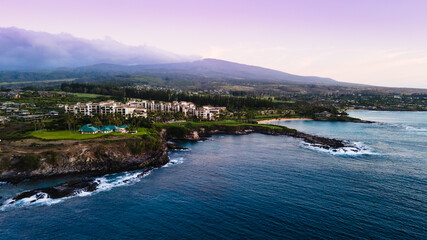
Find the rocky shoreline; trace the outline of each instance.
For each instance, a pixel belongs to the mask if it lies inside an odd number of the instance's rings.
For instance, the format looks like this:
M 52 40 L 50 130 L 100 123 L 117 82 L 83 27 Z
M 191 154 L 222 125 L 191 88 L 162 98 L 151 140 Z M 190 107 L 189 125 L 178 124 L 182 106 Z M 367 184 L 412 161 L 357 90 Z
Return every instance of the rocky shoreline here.
M 284 127 L 276 128 L 266 127 L 266 125 L 243 125 L 238 127 L 222 125 L 219 125 L 212 128 L 189 128 L 184 136 L 178 137 L 169 133 L 167 129 L 162 130 L 161 146 L 157 150 L 135 153 L 128 149 L 129 139 L 112 141 L 108 140 L 100 141 L 95 141 L 65 142 L 65 144 L 53 144 L 48 150 L 43 150 L 49 143 L 42 143 L 35 149 L 30 151 L 41 156 L 41 163 L 36 169 L 26 170 L 8 169 L 0 172 L 0 181 L 16 183 L 26 179 L 38 179 L 63 176 L 71 176 L 92 177 L 105 175 L 105 174 L 129 171 L 151 167 L 159 167 L 169 162 L 168 151 L 183 149 L 178 145 L 168 142 L 169 140 L 178 141 L 196 141 L 205 140 L 214 135 L 220 134 L 231 135 L 245 135 L 253 133 L 257 133 L 269 135 L 279 135 L 288 136 L 300 139 L 307 143 L 312 144 L 325 149 L 336 149 L 349 146 L 348 142 L 341 140 L 322 137 L 308 134 Z M 26 147 L 35 145 L 34 141 L 27 146 L 24 142 L 20 148 L 16 148 L 14 154 L 10 155 L 9 159 L 3 160 L 11 162 L 12 164 L 27 153 L 23 152 Z M 48 163 L 50 158 L 52 153 L 55 153 L 55 163 Z
M 269 135 L 284 136 L 288 136 L 301 139 L 305 142 L 310 144 L 314 144 L 318 146 L 326 149 L 346 147 L 350 145 L 345 141 L 341 140 L 322 137 L 308 134 L 291 129 L 286 128 L 278 129 L 268 128 L 260 126 L 252 125 L 246 125 L 237 129 L 232 127 L 224 126 L 214 129 L 198 128 L 200 129 L 191 129 L 185 137 L 180 137 L 168 136 L 170 140 L 189 141 L 194 141 L 205 140 L 214 135 L 222 134 L 227 135 L 245 135 L 253 133 L 257 133 Z
M 19 149 L 16 147 L 14 153 L 8 156 L 3 156 L 2 162 L 8 162 L 14 167 L 19 161 L 28 163 L 27 156 L 39 156 L 39 163 L 37 168 L 29 170 L 12 168 L 0 172 L 0 182 L 4 182 L 17 183 L 26 179 L 39 179 L 57 177 L 77 176 L 82 178 L 89 177 L 95 177 L 107 174 L 162 166 L 169 162 L 167 145 L 164 141 L 155 151 L 133 152 L 127 144 L 131 145 L 132 140 L 118 140 L 112 141 L 108 140 L 100 141 L 63 141 L 67 144 L 58 144 L 40 141 L 39 145 L 35 148 L 29 147 L 35 144 L 23 142 Z M 56 157 L 54 162 L 52 156 Z
M 50 148 L 59 150 L 55 155 L 57 159 L 55 163 L 47 164 L 49 156 L 46 152 L 52 153 L 49 151 L 42 150 L 45 146 L 40 145 L 37 149 L 31 151 L 43 156 L 41 165 L 32 170 L 20 170 L 12 169 L 0 172 L 0 181 L 5 182 L 17 183 L 25 179 L 38 179 L 62 176 L 69 176 L 94 177 L 101 176 L 107 174 L 149 168 L 161 167 L 169 162 L 168 151 L 184 149 L 176 144 L 167 141 L 196 141 L 205 140 L 214 135 L 220 134 L 231 135 L 244 135 L 253 133 L 257 133 L 269 135 L 280 135 L 298 138 L 307 143 L 312 144 L 325 149 L 336 149 L 350 146 L 348 142 L 341 140 L 322 137 L 308 134 L 284 127 L 271 128 L 270 125 L 253 125 L 230 126 L 220 125 L 209 128 L 189 128 L 184 135 L 179 137 L 172 134 L 166 129 L 162 130 L 161 146 L 157 150 L 137 153 L 131 151 L 127 145 L 131 144 L 128 139 L 111 141 L 110 140 L 96 141 L 66 142 L 66 145 L 62 144 L 54 145 Z M 14 162 L 25 153 L 17 154 L 21 149 L 16 149 L 15 154 L 11 155 L 9 161 Z M 26 148 L 25 143 L 20 148 Z M 27 143 L 32 146 L 34 143 Z
M 169 141 L 196 141 L 205 140 L 214 135 L 220 134 L 229 135 L 245 135 L 253 133 L 257 133 L 269 135 L 280 135 L 293 137 L 301 139 L 306 143 L 312 144 L 325 149 L 337 149 L 350 146 L 348 142 L 336 139 L 333 139 L 306 134 L 295 130 L 280 126 L 272 127 L 268 125 L 247 125 L 233 126 L 219 125 L 212 128 L 189 128 L 183 137 L 178 137 L 171 134 L 166 128 L 162 130 L 161 147 L 155 151 L 151 151 L 138 154 L 132 153 L 124 149 L 123 141 L 103 141 L 87 142 L 76 144 L 82 151 L 76 151 L 72 146 L 66 149 L 75 154 L 63 154 L 59 156 L 62 162 L 57 166 L 51 166 L 49 167 L 45 164 L 38 169 L 31 171 L 9 171 L 0 173 L 0 181 L 7 182 L 16 183 L 26 179 L 38 179 L 62 176 L 77 176 L 81 179 L 67 182 L 54 186 L 26 191 L 18 194 L 6 204 L 10 204 L 23 199 L 28 199 L 35 202 L 43 198 L 55 199 L 74 196 L 82 192 L 92 192 L 98 189 L 99 182 L 94 178 L 108 174 L 143 169 L 142 175 L 146 172 L 154 168 L 161 167 L 169 162 L 168 151 L 187 149 Z M 100 145 L 104 146 L 101 153 L 97 155 L 87 153 L 99 149 Z M 65 156 L 68 159 L 61 159 Z

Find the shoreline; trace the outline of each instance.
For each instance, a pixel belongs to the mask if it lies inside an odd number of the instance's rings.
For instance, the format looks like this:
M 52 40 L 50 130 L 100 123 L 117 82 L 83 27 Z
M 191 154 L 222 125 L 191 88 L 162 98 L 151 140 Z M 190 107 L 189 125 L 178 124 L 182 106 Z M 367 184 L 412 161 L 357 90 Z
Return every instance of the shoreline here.
M 314 119 L 308 118 L 277 118 L 275 119 L 270 119 L 257 121 L 258 124 L 262 124 L 276 121 L 291 121 L 300 120 L 311 121 Z
M 19 147 L 19 149 L 26 148 L 37 141 L 37 149 L 20 154 L 23 156 L 31 153 L 38 156 L 41 161 L 36 169 L 18 169 L 10 168 L 0 171 L 0 181 L 17 183 L 25 179 L 40 179 L 52 177 L 67 176 L 100 176 L 106 174 L 141 169 L 147 167 L 156 167 L 161 166 L 169 162 L 168 154 L 169 150 L 178 150 L 183 148 L 179 146 L 168 142 L 177 140 L 194 141 L 204 140 L 216 134 L 237 135 L 244 135 L 252 133 L 259 133 L 269 135 L 283 135 L 301 139 L 309 143 L 317 145 L 327 149 L 345 147 L 347 144 L 342 140 L 333 139 L 307 134 L 282 126 L 270 125 L 244 124 L 237 126 L 229 125 L 207 126 L 194 126 L 189 128 L 173 126 L 169 128 L 163 128 L 161 131 L 161 144 L 160 148 L 153 151 L 134 152 L 134 145 L 130 145 L 129 139 L 123 139 L 92 141 L 76 141 L 77 144 L 73 144 L 50 146 L 53 144 L 44 142 L 40 140 L 27 141 L 24 145 Z M 47 162 L 49 151 L 56 152 L 54 164 Z M 16 155 L 9 155 L 10 161 L 16 160 L 20 156 Z M 61 148 L 62 152 L 53 149 L 55 148 Z M 299 120 L 302 118 L 291 118 L 295 120 Z M 73 165 L 69 164 L 74 161 Z

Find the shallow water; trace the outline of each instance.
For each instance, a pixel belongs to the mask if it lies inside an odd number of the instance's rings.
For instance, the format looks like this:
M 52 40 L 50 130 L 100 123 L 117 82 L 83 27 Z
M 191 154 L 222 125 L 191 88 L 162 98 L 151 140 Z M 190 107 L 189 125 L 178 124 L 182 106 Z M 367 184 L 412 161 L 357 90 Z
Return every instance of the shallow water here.
M 0 211 L 0 239 L 131 239 L 136 238 L 159 239 L 179 238 L 192 239 L 267 239 L 304 238 L 427 239 L 427 131 L 427 113 L 387 112 L 351 112 L 352 116 L 382 122 L 370 124 L 303 121 L 276 122 L 309 133 L 348 140 L 365 145 L 370 150 L 362 154 L 333 154 L 306 147 L 298 139 L 282 136 L 269 136 L 258 134 L 243 136 L 215 136 L 209 141 L 198 143 L 183 143 L 190 151 L 170 152 L 171 163 L 144 176 L 139 176 L 139 171 L 112 175 L 101 178 L 103 190 L 66 199 L 54 204 L 43 202 L 10 206 Z M 65 180 L 57 179 L 49 181 L 26 182 L 16 186 L 0 184 L 1 201 L 6 201 L 16 193 L 28 189 L 56 184 Z

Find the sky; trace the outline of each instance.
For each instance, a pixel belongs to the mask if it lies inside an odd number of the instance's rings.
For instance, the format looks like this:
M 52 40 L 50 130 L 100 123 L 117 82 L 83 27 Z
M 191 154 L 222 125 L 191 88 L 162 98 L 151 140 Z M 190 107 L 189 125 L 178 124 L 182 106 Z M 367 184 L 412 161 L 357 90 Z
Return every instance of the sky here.
M 215 58 L 270 68 L 298 75 L 329 77 L 339 81 L 395 87 L 410 87 L 427 88 L 427 1 L 423 0 L 175 0 L 75 0 L 71 1 L 55 0 L 0 0 L 0 27 L 16 27 L 30 30 L 54 33 L 69 33 L 77 37 L 92 39 L 100 39 L 111 38 L 119 42 L 130 45 L 149 45 L 179 54 L 200 56 L 206 58 Z

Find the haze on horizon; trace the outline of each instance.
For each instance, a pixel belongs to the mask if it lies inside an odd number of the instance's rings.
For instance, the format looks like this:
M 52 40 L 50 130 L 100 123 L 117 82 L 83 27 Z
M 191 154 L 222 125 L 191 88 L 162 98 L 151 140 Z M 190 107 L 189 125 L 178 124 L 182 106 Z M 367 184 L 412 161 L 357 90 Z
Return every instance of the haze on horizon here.
M 299 1 L 285 0 L 243 0 L 225 1 L 184 0 L 180 1 L 165 0 L 147 1 L 128 0 L 116 1 L 112 0 L 74 1 L 41 0 L 37 1 L 9 0 L 0 0 L 0 27 L 16 27 L 30 30 L 54 33 L 69 33 L 77 37 L 91 39 L 104 39 L 108 37 L 128 45 L 149 45 L 181 55 L 197 55 L 206 58 L 214 58 L 275 69 L 293 74 L 325 77 L 329 77 L 339 81 L 395 87 L 410 87 L 427 88 L 427 13 L 427 1 L 419 0 L 358 0 L 303 0 Z

